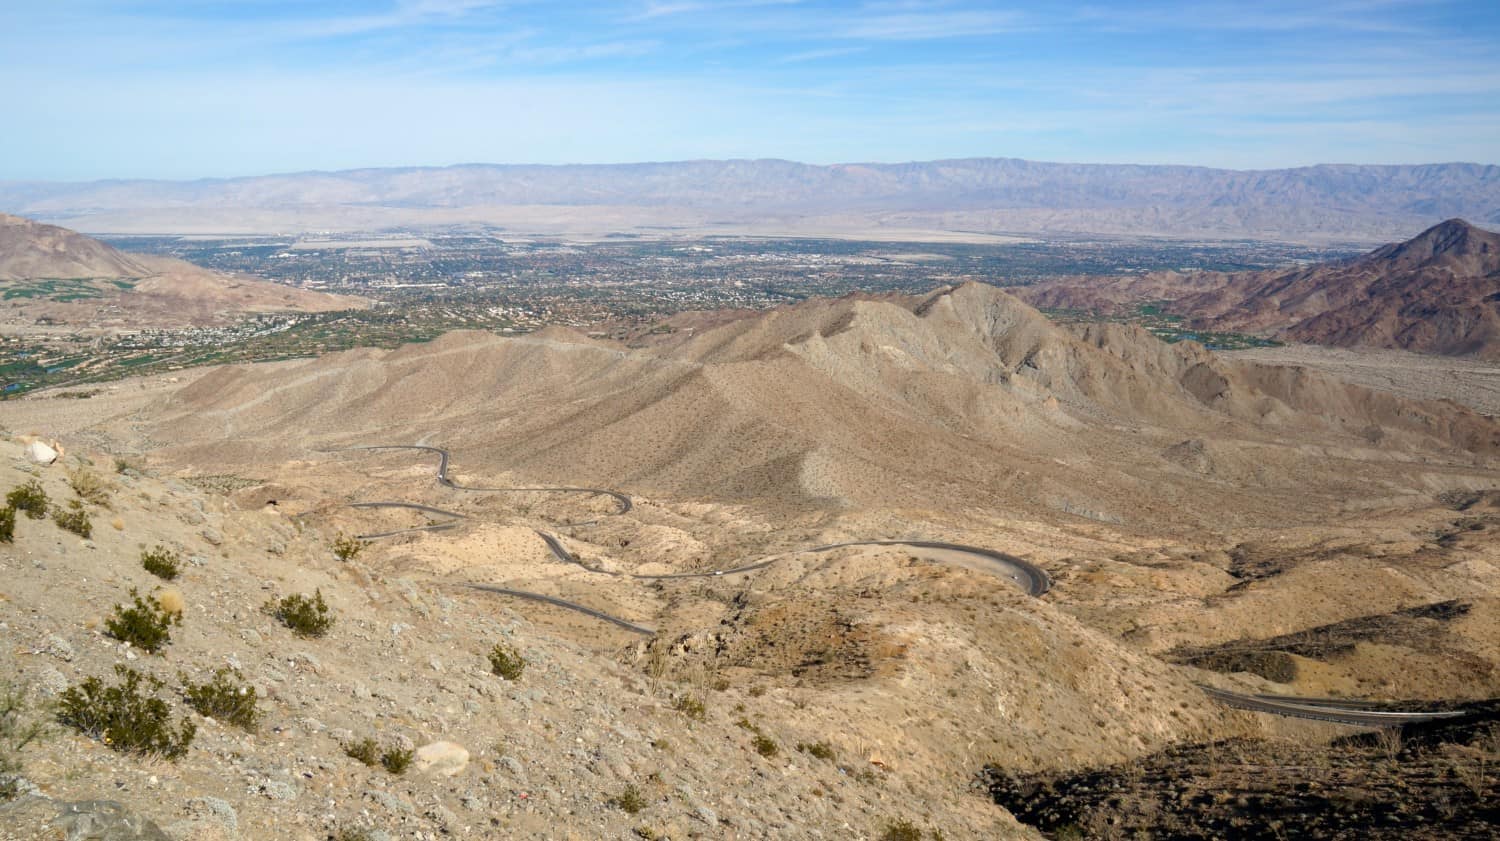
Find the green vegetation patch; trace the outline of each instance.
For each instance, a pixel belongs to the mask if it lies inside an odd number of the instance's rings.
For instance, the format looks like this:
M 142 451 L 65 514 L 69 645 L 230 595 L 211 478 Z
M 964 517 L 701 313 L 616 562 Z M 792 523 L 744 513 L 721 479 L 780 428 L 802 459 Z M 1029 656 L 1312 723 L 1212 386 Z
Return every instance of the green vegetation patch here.
M 58 720 L 117 751 L 174 760 L 185 754 L 196 733 L 196 725 L 185 719 L 173 729 L 168 704 L 154 694 L 162 685 L 161 681 L 124 666 L 116 666 L 115 671 L 120 680 L 117 685 L 107 686 L 96 676 L 62 692 L 59 702 Z

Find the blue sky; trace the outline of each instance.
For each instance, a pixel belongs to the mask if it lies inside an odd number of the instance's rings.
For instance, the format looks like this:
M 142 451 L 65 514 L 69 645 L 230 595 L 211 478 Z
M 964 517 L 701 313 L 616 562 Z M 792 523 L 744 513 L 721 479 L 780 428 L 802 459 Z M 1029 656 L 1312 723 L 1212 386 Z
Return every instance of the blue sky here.
M 1391 163 L 1466 161 L 1500 164 L 1500 1 L 1332 0 L 1325 2 L 980 3 L 967 0 L 615 0 L 595 2 L 529 2 L 525 0 L 0 0 L 0 179 L 182 178 L 376 166 L 437 165 L 465 162 L 591 163 L 770 156 L 818 163 L 1002 156 L 1056 161 L 1170 163 L 1264 169 L 1324 162 Z

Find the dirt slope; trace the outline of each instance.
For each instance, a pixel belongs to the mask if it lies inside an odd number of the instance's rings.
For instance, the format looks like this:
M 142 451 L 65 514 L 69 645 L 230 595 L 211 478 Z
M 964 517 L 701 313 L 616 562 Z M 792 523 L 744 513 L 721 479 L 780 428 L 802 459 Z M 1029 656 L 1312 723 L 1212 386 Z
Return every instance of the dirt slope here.
M 1112 326 L 1066 331 L 998 289 L 971 285 L 914 298 L 817 301 L 735 321 L 671 343 L 632 351 L 560 335 L 510 338 L 468 332 L 388 352 L 360 350 L 312 361 L 215 370 L 148 410 L 152 432 L 180 462 L 285 459 L 327 446 L 385 441 L 439 440 L 458 454 L 458 470 L 509 471 L 577 484 L 623 487 L 641 493 L 838 506 L 987 507 L 1050 512 L 1142 527 L 1194 521 L 1201 507 L 1238 512 L 1231 517 L 1306 516 L 1343 505 L 1354 483 L 1377 482 L 1388 496 L 1480 482 L 1500 438 L 1493 423 L 1454 405 L 1416 403 L 1338 383 L 1308 372 L 1231 364 L 1195 344 L 1164 345 L 1143 331 Z M 1182 445 L 1207 455 L 1183 461 Z M 1203 493 L 1222 505 L 1188 504 Z

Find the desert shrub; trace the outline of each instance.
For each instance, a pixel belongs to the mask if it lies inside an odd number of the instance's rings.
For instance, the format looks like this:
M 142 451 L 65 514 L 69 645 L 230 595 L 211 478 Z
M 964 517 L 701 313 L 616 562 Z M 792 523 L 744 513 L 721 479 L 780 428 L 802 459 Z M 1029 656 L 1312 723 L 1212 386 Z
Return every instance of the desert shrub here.
M 881 836 L 881 841 L 921 841 L 923 833 L 917 825 L 906 819 L 898 819 L 887 822 L 884 832 Z
M 159 545 L 150 550 L 143 550 L 141 554 L 141 563 L 145 570 L 161 578 L 169 581 L 174 579 L 180 574 L 180 557 L 177 553 Z
M 380 757 L 380 764 L 390 773 L 396 775 L 403 774 L 410 765 L 414 758 L 414 751 L 410 749 L 405 749 L 398 747 L 391 747 L 382 753 Z
M 42 735 L 45 729 L 41 721 L 29 719 L 23 693 L 8 685 L 0 687 L 0 804 L 13 799 L 20 794 L 20 774 L 23 769 L 21 754 L 24 749 Z
M 634 784 L 630 784 L 619 794 L 609 800 L 610 804 L 615 806 L 630 814 L 635 814 L 645 809 L 648 804 L 640 789 Z
M 518 650 L 503 643 L 496 643 L 490 651 L 488 657 L 493 673 L 507 680 L 513 681 L 519 679 L 524 670 L 526 663 L 524 658 Z
M 818 741 L 813 743 L 799 743 L 796 749 L 800 752 L 806 753 L 815 758 L 830 761 L 835 760 L 835 752 L 831 745 L 824 741 Z
M 114 460 L 114 469 L 117 474 L 126 474 L 136 469 L 132 463 L 123 458 L 116 457 Z
M 341 561 L 349 561 L 356 557 L 364 548 L 365 542 L 358 538 L 339 533 L 333 542 L 332 546 L 334 555 Z
M 752 743 L 757 753 L 766 758 L 770 758 L 776 756 L 779 751 L 779 745 L 772 739 L 763 733 L 757 732 L 752 741 Z
M 368 766 L 374 766 L 380 762 L 380 750 L 378 744 L 373 738 L 366 737 L 344 745 L 344 751 L 346 755 Z
M 91 537 L 92 529 L 91 520 L 80 499 L 69 500 L 68 506 L 54 506 L 52 512 L 53 521 L 63 529 L 86 539 Z
M 49 499 L 45 491 L 37 480 L 33 479 L 23 485 L 16 487 L 7 494 L 6 501 L 7 506 L 16 510 L 25 512 L 30 519 L 42 519 L 47 515 L 49 507 Z
M 110 486 L 101 476 L 85 466 L 81 466 L 68 473 L 68 483 L 80 499 L 95 505 L 108 507 L 110 500 Z
M 161 681 L 123 666 L 116 666 L 115 671 L 120 680 L 116 686 L 105 686 L 99 678 L 92 677 L 64 691 L 60 697 L 58 718 L 60 722 L 104 743 L 113 750 L 174 760 L 185 754 L 197 730 L 191 721 L 183 720 L 174 731 L 170 721 L 170 711 L 166 702 L 154 696 L 154 692 L 162 686 Z
M 334 835 L 334 841 L 372 841 L 372 836 L 369 830 L 362 828 L 339 828 Z
M 702 700 L 690 695 L 685 694 L 676 697 L 673 702 L 673 708 L 691 719 L 701 721 L 706 717 L 706 708 Z
M 323 637 L 334 623 L 330 609 L 318 590 L 312 598 L 299 594 L 289 595 L 278 601 L 274 601 L 267 606 L 271 614 L 300 637 Z
M 155 653 L 170 641 L 170 629 L 172 625 L 181 623 L 181 613 L 167 610 L 158 600 L 142 598 L 136 589 L 129 591 L 134 603 L 129 609 L 116 604 L 116 615 L 106 620 L 106 630 L 110 636 L 148 652 Z
M 256 707 L 257 693 L 255 688 L 239 682 L 240 674 L 233 669 L 222 667 L 215 671 L 209 681 L 195 685 L 184 678 L 184 692 L 188 705 L 201 715 L 228 723 L 250 732 L 255 731 L 259 718 L 259 712 Z
M 12 543 L 14 539 L 14 534 L 16 515 L 16 509 L 9 506 L 0 509 L 0 542 L 7 543 Z

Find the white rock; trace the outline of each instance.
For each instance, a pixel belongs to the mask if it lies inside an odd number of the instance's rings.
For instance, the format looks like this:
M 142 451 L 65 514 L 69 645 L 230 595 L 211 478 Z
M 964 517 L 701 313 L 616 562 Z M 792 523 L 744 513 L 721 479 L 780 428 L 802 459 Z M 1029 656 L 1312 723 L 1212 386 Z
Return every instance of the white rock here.
M 453 776 L 463 771 L 469 761 L 469 753 L 463 746 L 447 741 L 437 741 L 417 748 L 413 766 L 418 771 L 449 776 Z
M 26 452 L 27 458 L 34 463 L 45 465 L 49 465 L 56 461 L 59 455 L 54 448 L 40 441 L 33 441 L 27 445 Z

